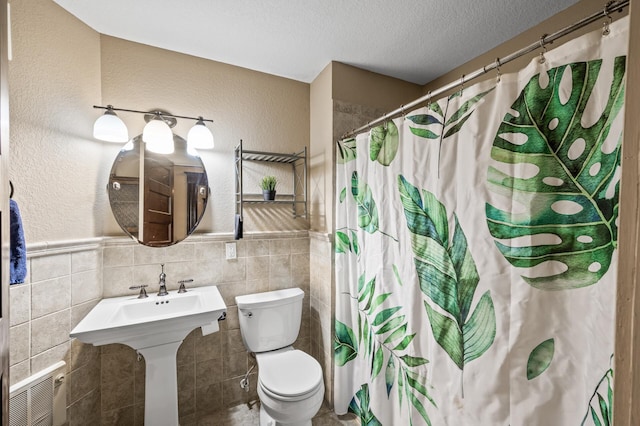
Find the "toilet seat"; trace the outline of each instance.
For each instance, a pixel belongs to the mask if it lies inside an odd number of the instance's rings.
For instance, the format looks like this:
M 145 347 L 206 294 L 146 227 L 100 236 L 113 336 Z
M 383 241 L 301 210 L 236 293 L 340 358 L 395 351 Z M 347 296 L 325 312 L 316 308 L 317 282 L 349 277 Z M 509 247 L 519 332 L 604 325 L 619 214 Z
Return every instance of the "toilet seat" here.
M 317 360 L 304 352 L 296 349 L 260 354 L 259 363 L 259 383 L 263 391 L 273 398 L 285 401 L 295 401 L 304 399 L 316 392 L 323 383 L 322 370 Z

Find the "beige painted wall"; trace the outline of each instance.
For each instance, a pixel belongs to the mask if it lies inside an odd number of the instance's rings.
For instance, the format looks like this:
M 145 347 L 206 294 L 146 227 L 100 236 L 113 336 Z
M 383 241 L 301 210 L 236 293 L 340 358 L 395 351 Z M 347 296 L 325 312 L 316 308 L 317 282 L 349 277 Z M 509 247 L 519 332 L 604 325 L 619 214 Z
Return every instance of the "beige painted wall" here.
M 333 184 L 335 149 L 335 142 L 346 132 L 362 125 L 383 113 L 397 108 L 400 104 L 409 102 L 421 95 L 421 86 L 394 78 L 364 70 L 338 62 L 331 62 L 311 84 L 311 151 L 313 158 L 310 178 L 312 185 L 310 193 L 312 197 L 311 229 L 320 232 L 332 232 L 333 224 Z
M 92 140 L 91 136 L 94 113 L 90 105 L 100 101 L 100 40 L 98 34 L 51 1 L 22 0 L 11 2 L 13 60 L 9 63 L 10 127 L 11 140 L 9 176 L 15 187 L 14 198 L 20 205 L 27 243 L 71 239 L 101 235 L 107 204 L 105 187 L 110 153 L 105 144 Z
M 112 104 L 119 107 L 143 110 L 162 109 L 178 115 L 191 116 L 202 115 L 215 121 L 210 127 L 214 135 L 215 149 L 200 152 L 208 174 L 213 195 L 197 232 L 232 232 L 234 225 L 234 173 L 233 150 L 242 138 L 244 149 L 290 153 L 297 152 L 309 145 L 309 84 L 299 82 L 204 59 L 198 58 L 103 35 L 101 36 L 102 104 Z M 292 220 L 290 206 L 279 206 L 275 208 L 245 207 L 245 231 L 308 229 L 308 222 L 301 219 Z M 281 182 L 277 188 L 281 193 L 291 192 L 289 168 L 262 167 L 254 163 L 245 163 L 245 192 L 260 193 L 257 182 L 265 174 L 275 174 Z M 141 133 L 145 123 L 140 114 L 120 113 L 132 136 Z M 174 129 L 175 133 L 185 137 L 194 122 L 180 119 Z M 112 216 L 107 215 L 104 233 L 109 235 L 121 233 Z M 102 174 L 108 174 L 108 170 L 102 170 Z
M 331 142 L 333 138 L 332 76 L 332 64 L 328 64 L 310 85 L 310 193 L 309 191 L 311 226 L 312 231 L 329 232 L 332 228 L 332 213 L 331 209 L 333 192 L 333 146 Z
M 109 235 L 124 235 L 111 214 L 105 189 L 110 168 L 121 145 L 101 142 L 92 139 L 92 124 L 101 113 L 91 106 L 110 104 L 123 108 L 146 110 L 161 108 L 179 115 L 202 116 L 216 120 L 211 127 L 216 143 L 215 150 L 201 152 L 212 188 L 212 197 L 198 232 L 232 232 L 234 224 L 234 178 L 233 149 L 242 138 L 245 148 L 291 153 L 309 145 L 309 85 L 304 83 L 100 35 L 51 1 L 24 0 L 12 3 L 13 60 L 10 64 L 11 144 L 10 178 L 16 187 L 15 198 L 20 205 L 28 244 Z M 245 208 L 245 231 L 308 229 L 308 221 L 301 219 L 292 219 L 289 205 L 265 210 Z M 282 177 L 281 192 L 288 192 L 291 179 L 287 170 L 250 165 L 245 175 L 247 192 L 260 192 L 256 182 L 267 172 Z M 132 136 L 142 132 L 144 122 L 140 114 L 120 113 Z M 174 131 L 185 137 L 192 123 L 187 120 L 180 120 Z

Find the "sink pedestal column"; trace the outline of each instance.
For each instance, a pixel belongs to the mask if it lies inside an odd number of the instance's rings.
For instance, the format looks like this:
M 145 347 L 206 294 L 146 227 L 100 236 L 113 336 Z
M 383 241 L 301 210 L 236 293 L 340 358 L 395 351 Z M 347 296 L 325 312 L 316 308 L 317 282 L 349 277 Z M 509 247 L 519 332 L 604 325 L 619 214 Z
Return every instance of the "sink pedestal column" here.
M 178 417 L 177 372 L 176 361 L 177 350 L 183 341 L 178 341 L 136 350 L 144 356 L 146 365 L 145 392 L 145 409 L 144 422 L 145 426 L 156 426 L 160 425 L 173 426 L 179 426 Z

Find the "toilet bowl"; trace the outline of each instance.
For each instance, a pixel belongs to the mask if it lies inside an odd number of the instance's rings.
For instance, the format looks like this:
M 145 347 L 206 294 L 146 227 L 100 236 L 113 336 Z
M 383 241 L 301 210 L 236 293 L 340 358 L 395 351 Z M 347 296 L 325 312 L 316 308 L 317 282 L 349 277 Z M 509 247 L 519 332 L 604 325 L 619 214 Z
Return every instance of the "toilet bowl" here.
M 261 402 L 260 426 L 310 426 L 312 417 L 318 412 L 324 399 L 324 386 L 322 369 L 317 360 L 302 351 L 295 349 L 291 346 L 298 336 L 301 321 L 304 292 L 300 289 L 295 288 L 236 297 L 240 326 L 243 342 L 248 350 L 254 353 L 258 366 L 258 380 L 257 391 Z
M 258 393 L 261 403 L 261 425 L 294 425 L 298 426 L 311 425 L 311 419 L 318 411 L 322 404 L 325 390 L 320 365 L 313 357 L 301 351 L 290 348 L 256 355 L 259 369 L 258 376 Z

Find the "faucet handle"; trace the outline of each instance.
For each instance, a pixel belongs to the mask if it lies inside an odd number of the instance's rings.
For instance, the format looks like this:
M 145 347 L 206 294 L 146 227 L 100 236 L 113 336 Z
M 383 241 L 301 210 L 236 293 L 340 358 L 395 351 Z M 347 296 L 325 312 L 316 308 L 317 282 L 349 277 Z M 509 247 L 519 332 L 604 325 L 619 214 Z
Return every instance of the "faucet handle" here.
M 145 289 L 148 285 L 136 285 L 134 286 L 130 286 L 129 289 L 132 290 L 140 289 L 140 294 L 139 292 L 138 298 L 140 299 L 148 297 L 148 296 Z
M 183 293 L 187 292 L 185 285 L 185 283 L 189 283 L 195 281 L 192 279 L 188 279 L 184 280 L 177 281 L 180 285 L 178 292 L 179 293 Z

